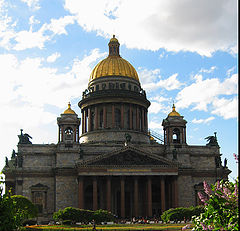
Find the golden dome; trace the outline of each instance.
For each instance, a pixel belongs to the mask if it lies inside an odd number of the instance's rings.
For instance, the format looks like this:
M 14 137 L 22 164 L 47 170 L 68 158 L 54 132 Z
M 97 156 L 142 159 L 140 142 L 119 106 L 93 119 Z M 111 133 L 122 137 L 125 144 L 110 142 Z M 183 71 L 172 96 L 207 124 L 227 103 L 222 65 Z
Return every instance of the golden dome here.
M 180 116 L 180 114 L 179 113 L 175 111 L 175 106 L 173 103 L 172 112 L 169 113 L 168 116 Z
M 115 37 L 115 34 L 108 44 L 109 48 L 109 54 L 107 58 L 99 62 L 95 67 L 92 72 L 90 76 L 89 82 L 96 79 L 100 77 L 113 76 L 122 76 L 132 78 L 138 81 L 139 81 L 138 75 L 135 69 L 129 62 L 122 58 L 119 54 L 119 47 L 120 45 L 118 41 Z
M 77 114 L 71 109 L 71 105 L 69 101 L 68 105 L 68 109 L 65 110 L 63 114 Z

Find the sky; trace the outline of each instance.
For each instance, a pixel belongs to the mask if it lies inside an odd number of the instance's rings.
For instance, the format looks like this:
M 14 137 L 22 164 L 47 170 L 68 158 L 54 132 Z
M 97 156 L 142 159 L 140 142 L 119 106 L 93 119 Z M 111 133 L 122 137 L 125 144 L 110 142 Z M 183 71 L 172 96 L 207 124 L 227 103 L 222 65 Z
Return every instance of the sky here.
M 206 137 L 216 133 L 222 156 L 222 161 L 227 158 L 227 165 L 232 172 L 229 179 L 233 181 L 237 176 L 237 165 L 232 153 L 238 154 L 238 68 L 237 26 L 238 13 L 237 0 L 203 0 L 199 1 L 189 0 L 99 0 L 0 0 L 0 141 L 0 170 L 5 166 L 5 157 L 11 158 L 12 149 L 17 150 L 18 136 L 21 129 L 33 137 L 31 141 L 35 144 L 46 144 L 57 143 L 58 132 L 57 119 L 67 107 L 68 102 L 71 102 L 72 108 L 80 116 L 81 114 L 77 104 L 81 100 L 82 92 L 86 89 L 91 71 L 98 62 L 107 56 L 109 39 L 115 34 L 121 44 L 120 49 L 121 56 L 132 64 L 138 72 L 142 88 L 146 90 L 147 98 L 152 102 L 149 111 L 149 128 L 162 134 L 162 120 L 166 118 L 174 102 L 177 110 L 187 121 L 187 144 L 192 145 L 206 145 Z

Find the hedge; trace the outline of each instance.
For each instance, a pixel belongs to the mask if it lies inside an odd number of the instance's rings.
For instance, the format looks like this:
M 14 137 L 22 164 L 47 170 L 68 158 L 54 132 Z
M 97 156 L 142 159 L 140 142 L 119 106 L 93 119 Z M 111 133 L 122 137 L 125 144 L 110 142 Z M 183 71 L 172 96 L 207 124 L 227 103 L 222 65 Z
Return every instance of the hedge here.
M 180 207 L 176 208 L 172 208 L 166 211 L 162 214 L 161 218 L 164 222 L 175 221 L 183 221 L 184 219 L 187 220 L 191 220 L 192 216 L 196 215 L 197 216 L 198 216 L 205 211 L 204 210 L 203 206 L 198 206 L 194 207 L 190 207 L 188 208 Z
M 53 219 L 56 221 L 63 223 L 71 221 L 72 224 L 79 222 L 87 224 L 90 222 L 94 221 L 93 220 L 98 224 L 102 222 L 114 221 L 114 215 L 111 213 L 105 210 L 98 210 L 94 211 L 81 209 L 77 208 L 69 207 L 64 208 L 66 209 L 61 210 L 61 209 L 53 214 Z

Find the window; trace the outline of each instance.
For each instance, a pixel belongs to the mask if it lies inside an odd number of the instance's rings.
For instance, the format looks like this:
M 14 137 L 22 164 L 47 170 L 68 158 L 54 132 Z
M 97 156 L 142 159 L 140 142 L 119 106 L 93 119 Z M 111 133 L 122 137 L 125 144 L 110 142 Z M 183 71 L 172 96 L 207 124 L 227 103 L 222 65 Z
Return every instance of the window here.
M 173 131 L 173 143 L 180 143 L 180 130 L 177 128 L 176 127 Z
M 115 108 L 115 127 L 117 128 L 121 128 L 121 111 L 117 108 Z
M 65 139 L 68 140 L 73 140 L 73 129 L 71 127 L 67 127 L 64 132 L 65 134 Z
M 100 113 L 100 128 L 103 128 L 104 124 L 103 123 L 103 110 L 101 110 Z
M 44 185 L 43 185 L 40 183 L 37 184 L 30 187 L 32 195 L 32 202 L 37 206 L 39 214 L 47 212 L 47 196 L 48 186 Z
M 44 203 L 44 197 L 43 192 L 34 192 L 33 195 L 33 203 L 37 206 L 38 210 L 39 213 L 43 213 Z

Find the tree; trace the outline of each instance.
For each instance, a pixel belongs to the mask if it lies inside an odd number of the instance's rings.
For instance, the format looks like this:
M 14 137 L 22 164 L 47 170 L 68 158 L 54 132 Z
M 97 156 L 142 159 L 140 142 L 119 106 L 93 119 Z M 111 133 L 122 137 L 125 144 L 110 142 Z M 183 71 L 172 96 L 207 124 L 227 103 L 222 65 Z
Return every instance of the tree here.
M 21 226 L 24 220 L 31 218 L 33 218 L 37 216 L 37 208 L 33 205 L 31 201 L 26 198 L 26 197 L 18 195 L 14 196 L 11 195 L 11 191 L 6 191 L 8 192 L 3 193 L 3 187 L 1 186 L 2 180 L 0 183 L 0 231 L 10 231 L 15 229 Z
M 194 218 L 194 226 L 193 230 L 238 230 L 238 221 L 239 217 L 238 204 L 238 187 L 239 185 L 238 178 L 235 182 L 235 183 L 227 181 L 218 181 L 213 185 L 209 186 L 204 180 L 204 190 L 205 194 L 199 192 L 198 195 L 200 199 L 205 205 L 204 212 L 200 214 L 200 216 Z
M 13 201 L 14 205 L 14 209 L 16 217 L 16 223 L 21 226 L 24 220 L 37 217 L 38 211 L 37 207 L 28 199 L 26 197 L 19 195 L 15 195 L 11 197 Z
M 10 193 L 7 193 L 3 194 L 3 189 L 1 185 L 0 186 L 0 231 L 9 231 L 15 229 L 17 226 L 15 221 L 14 204 L 12 199 L 10 195 Z

